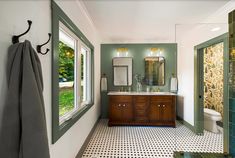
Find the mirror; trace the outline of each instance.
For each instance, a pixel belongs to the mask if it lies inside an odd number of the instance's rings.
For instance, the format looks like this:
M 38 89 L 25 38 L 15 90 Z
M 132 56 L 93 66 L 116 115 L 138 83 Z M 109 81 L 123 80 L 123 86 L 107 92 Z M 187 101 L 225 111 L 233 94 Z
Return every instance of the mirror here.
M 115 57 L 117 58 L 113 58 L 113 82 L 114 86 L 131 86 L 132 84 L 132 58 L 128 57 Z
M 146 57 L 145 60 L 145 81 L 147 85 L 162 86 L 165 84 L 165 61 L 164 57 Z
M 113 66 L 114 81 L 114 85 L 117 86 L 128 86 L 128 66 Z

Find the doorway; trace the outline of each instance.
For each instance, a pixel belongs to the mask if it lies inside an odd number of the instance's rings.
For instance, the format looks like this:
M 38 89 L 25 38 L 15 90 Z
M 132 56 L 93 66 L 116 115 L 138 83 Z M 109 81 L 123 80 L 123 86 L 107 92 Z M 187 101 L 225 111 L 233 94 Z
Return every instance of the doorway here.
M 204 135 L 204 108 L 211 109 L 218 112 L 222 116 L 222 120 L 217 122 L 218 127 L 219 129 L 223 128 L 224 152 L 228 152 L 228 33 L 222 35 L 205 42 L 199 45 L 195 46 L 195 80 L 194 85 L 195 89 L 194 96 L 195 105 L 194 110 L 195 130 L 196 134 L 200 135 Z

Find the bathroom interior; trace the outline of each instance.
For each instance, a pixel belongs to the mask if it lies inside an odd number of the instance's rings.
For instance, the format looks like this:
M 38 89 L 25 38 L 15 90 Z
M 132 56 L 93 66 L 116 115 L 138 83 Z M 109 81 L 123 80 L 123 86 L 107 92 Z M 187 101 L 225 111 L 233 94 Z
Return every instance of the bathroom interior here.
M 222 34 L 197 45 L 192 45 L 192 47 L 198 56 L 198 64 L 194 66 L 198 67 L 198 80 L 194 81 L 199 83 L 195 90 L 198 90 L 197 98 L 198 106 L 196 110 L 192 111 L 198 120 L 198 127 L 192 127 L 189 123 L 182 119 L 184 116 L 184 109 L 178 107 L 184 97 L 178 93 L 178 89 L 181 85 L 180 84 L 183 80 L 178 84 L 177 73 L 177 48 L 181 44 L 177 43 L 151 44 L 101 44 L 101 73 L 103 76 L 101 79 L 101 103 L 102 107 L 101 116 L 104 119 L 109 119 L 108 126 L 123 125 L 134 125 L 141 126 L 146 125 L 147 120 L 146 117 L 152 113 L 145 112 L 151 109 L 152 104 L 149 103 L 150 109 L 142 109 L 141 105 L 147 106 L 145 102 L 139 104 L 139 100 L 146 95 L 151 98 L 151 95 L 163 95 L 164 97 L 168 95 L 177 95 L 176 104 L 176 124 L 166 123 L 160 125 L 171 127 L 177 127 L 173 129 L 175 136 L 173 137 L 174 147 L 176 151 L 191 151 L 187 143 L 181 143 L 182 139 L 188 139 L 190 138 L 194 145 L 201 147 L 199 150 L 209 151 L 208 144 L 204 141 L 212 141 L 216 143 L 218 148 L 216 150 L 222 153 L 223 147 L 223 137 L 227 137 L 223 129 L 224 121 L 223 117 L 224 109 L 223 104 L 227 98 L 222 95 L 227 95 L 224 79 L 224 73 L 226 74 L 224 67 L 226 61 L 224 57 L 228 55 L 228 46 L 226 40 L 229 34 L 221 32 Z M 126 123 L 125 120 L 120 121 L 114 116 L 116 112 L 112 107 L 115 101 L 112 97 L 116 95 L 125 96 L 131 95 L 135 106 L 141 107 L 138 110 L 134 109 L 134 118 L 139 123 Z M 185 129 L 181 129 L 181 125 L 193 131 L 198 135 L 207 138 L 203 141 L 196 141 L 186 133 L 182 134 Z M 205 32 L 209 28 L 214 29 L 216 24 L 211 25 L 209 24 L 198 24 L 198 36 L 204 36 Z M 163 109 L 167 107 L 167 102 L 163 102 Z M 126 59 L 130 59 L 133 63 L 124 62 Z M 226 27 L 226 25 L 220 23 L 220 27 Z M 169 109 L 165 109 L 168 113 L 172 113 Z M 133 78 L 130 77 L 128 73 L 132 74 Z M 102 83 L 102 79 L 105 79 L 105 83 Z M 118 71 L 114 69 L 122 68 Z M 118 66 L 117 58 L 120 64 Z M 123 66 L 128 66 L 123 69 L 122 70 Z M 155 125 L 150 123 L 149 123 L 147 125 Z M 126 98 L 118 98 L 121 100 Z M 128 111 L 128 107 L 126 107 L 126 111 Z M 225 124 L 225 132 L 227 128 Z M 151 123 L 151 118 L 148 119 Z M 209 139 L 215 136 L 212 140 Z M 106 83 L 107 81 L 107 85 L 102 85 Z M 125 117 L 123 113 L 122 117 Z M 121 74 L 122 78 L 119 77 Z M 142 113 L 147 113 L 146 115 Z
M 0 141 L 4 125 L 3 118 L 9 119 L 4 110 L 8 88 L 7 84 L 8 78 L 7 66 L 9 46 L 29 40 L 36 51 L 42 67 L 44 109 L 46 125 L 45 129 L 48 136 L 48 150 L 51 158 L 86 158 L 131 157 L 135 158 L 154 157 L 160 158 L 201 156 L 206 155 L 214 157 L 235 157 L 235 85 L 235 54 L 234 50 L 235 10 L 235 0 L 212 1 L 141 1 L 108 1 L 104 0 L 98 1 L 80 0 L 64 1 L 56 0 L 32 1 L 17 1 L 0 1 L 0 20 L 2 21 L 0 47 L 3 56 L 0 60 L 0 90 Z M 21 34 L 25 29 L 27 33 L 20 37 L 18 42 L 12 44 L 12 36 Z M 18 15 L 10 13 L 8 9 L 18 11 Z M 38 45 L 42 44 L 40 52 Z

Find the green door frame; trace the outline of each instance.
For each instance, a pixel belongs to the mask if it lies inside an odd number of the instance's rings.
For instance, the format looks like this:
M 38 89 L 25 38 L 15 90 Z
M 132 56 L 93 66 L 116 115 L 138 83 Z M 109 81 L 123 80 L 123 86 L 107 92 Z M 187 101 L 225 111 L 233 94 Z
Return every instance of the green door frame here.
M 203 113 L 204 111 L 202 106 L 200 105 L 203 105 L 203 86 L 199 85 L 203 85 L 203 81 L 201 77 L 203 72 L 200 70 L 203 69 L 203 49 L 209 46 L 219 43 L 223 42 L 224 44 L 224 92 L 223 90 L 224 96 L 224 106 L 223 110 L 224 116 L 223 123 L 224 137 L 223 135 L 224 145 L 224 152 L 228 152 L 229 146 L 229 142 L 228 123 L 229 125 L 228 118 L 228 112 L 229 108 L 228 103 L 229 99 L 228 92 L 228 77 L 229 61 L 228 40 L 228 33 L 219 36 L 194 47 L 194 123 L 195 133 L 199 135 L 203 134 L 204 126 L 204 117 Z

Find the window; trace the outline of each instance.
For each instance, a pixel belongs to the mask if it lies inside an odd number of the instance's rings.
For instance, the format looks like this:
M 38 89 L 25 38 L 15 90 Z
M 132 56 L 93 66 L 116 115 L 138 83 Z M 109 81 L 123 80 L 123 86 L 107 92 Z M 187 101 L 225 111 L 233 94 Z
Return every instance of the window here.
M 81 46 L 81 103 L 82 105 L 87 104 L 91 101 L 91 83 L 89 82 L 91 79 L 91 56 L 90 49 L 83 44 Z
M 53 38 L 52 43 L 53 60 L 52 65 L 52 143 L 54 143 L 80 118 L 90 109 L 93 104 L 94 96 L 94 67 L 93 63 L 94 59 L 94 47 L 85 36 L 69 18 L 58 6 L 53 0 L 52 2 L 52 34 Z
M 76 102 L 77 98 L 76 87 L 77 89 L 77 84 L 76 80 L 77 80 L 76 76 L 77 64 L 77 42 L 76 38 L 73 38 L 76 36 L 71 36 L 72 34 L 67 32 L 70 32 L 68 31 L 64 31 L 66 30 L 61 27 L 62 26 L 65 28 L 60 22 L 59 35 L 59 108 L 60 124 L 71 117 L 73 112 L 77 110 L 78 106 Z
M 61 23 L 59 23 L 59 118 L 59 123 L 61 124 L 73 117 L 73 115 L 83 107 L 91 102 L 91 78 L 90 80 L 91 72 L 90 66 L 91 64 L 91 59 L 90 50 L 80 39 Z

